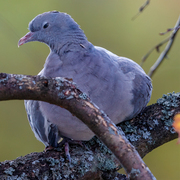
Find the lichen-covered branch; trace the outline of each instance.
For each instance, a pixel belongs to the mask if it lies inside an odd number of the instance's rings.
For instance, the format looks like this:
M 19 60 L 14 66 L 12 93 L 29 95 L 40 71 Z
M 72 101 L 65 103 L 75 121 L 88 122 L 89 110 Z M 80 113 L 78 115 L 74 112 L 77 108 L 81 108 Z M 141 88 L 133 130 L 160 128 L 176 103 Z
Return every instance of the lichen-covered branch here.
M 126 121 L 120 124 L 121 128 L 125 132 L 126 136 L 134 146 L 135 146 L 141 157 L 143 157 L 154 149 L 178 137 L 177 133 L 174 130 L 172 126 L 173 120 L 174 115 L 179 112 L 180 112 L 180 93 L 170 93 L 166 95 L 165 95 L 161 98 L 157 100 L 157 103 L 146 107 L 144 111 L 136 117 L 129 121 Z
M 71 152 L 70 152 L 72 161 L 71 164 L 67 163 L 64 156 L 64 151 L 61 147 L 56 153 L 56 151 L 37 153 L 33 153 L 24 157 L 21 157 L 13 161 L 6 161 L 0 164 L 0 179 L 6 178 L 15 179 L 19 178 L 24 179 L 81 179 L 91 179 L 92 177 L 95 179 L 113 179 L 116 177 L 120 179 L 124 179 L 126 178 L 116 172 L 120 167 L 120 163 L 112 153 L 108 150 L 104 144 L 95 137 L 90 141 L 85 143 L 85 147 L 75 145 L 71 145 Z M 140 114 L 135 118 L 129 121 L 126 121 L 120 124 L 120 125 L 129 141 L 135 146 L 141 157 L 143 157 L 148 153 L 157 147 L 178 137 L 171 125 L 174 114 L 180 111 L 180 93 L 171 93 L 173 94 L 164 95 L 163 98 L 159 99 L 156 104 L 149 106 Z M 40 99 L 40 96 L 45 97 L 48 92 L 52 93 L 54 89 L 60 89 L 57 87 L 61 87 L 61 93 L 59 94 L 62 99 L 66 99 L 67 94 L 69 99 L 72 99 L 76 92 L 79 93 L 80 98 L 88 99 L 85 95 L 76 89 L 74 82 L 69 82 L 62 78 L 58 78 L 53 80 L 49 80 L 45 78 L 17 75 L 19 76 L 14 75 L 0 74 L 0 100 L 15 99 L 23 99 L 23 92 L 30 99 L 35 98 Z M 62 80 L 67 87 L 69 88 L 67 89 L 60 83 Z M 12 90 L 15 93 L 8 93 Z M 7 87 L 3 91 L 2 87 Z M 55 94 L 53 97 L 56 99 Z M 34 87 L 35 91 L 32 91 Z M 20 98 L 17 98 L 18 94 Z M 72 89 L 74 93 L 72 94 Z
M 120 177 L 121 175 L 116 172 L 121 166 L 115 157 L 97 138 L 93 138 L 90 142 L 85 142 L 85 147 L 75 146 L 71 146 L 71 155 L 72 161 L 70 165 L 65 161 L 64 152 L 61 148 L 59 152 L 33 153 L 24 157 L 11 161 L 7 161 L 0 164 L 0 177 L 10 177 L 16 179 L 20 177 L 23 179 L 37 179 L 37 177 L 40 179 L 48 177 L 47 179 L 51 179 L 59 177 L 71 179 L 80 179 L 80 177 L 86 179 L 93 177 L 98 177 L 97 179 L 101 177 L 109 177 L 109 179 L 113 179 L 113 177 Z M 120 125 L 126 136 L 136 148 L 142 158 L 143 157 L 157 147 L 178 137 L 171 125 L 174 114 L 180 111 L 180 93 L 171 93 L 173 94 L 164 95 L 163 98 L 159 99 L 156 104 L 149 106 L 140 114 L 132 120 L 123 122 Z M 36 91 L 33 91 L 29 86 L 27 94 L 29 98 L 35 97 L 38 99 L 39 95 L 44 96 L 46 93 L 42 91 L 43 86 L 50 89 L 51 80 L 49 80 L 38 77 L 36 83 L 34 77 L 28 76 L 28 77 L 20 75 L 18 76 L 12 75 L 0 74 L 0 85 L 8 87 L 6 90 L 2 91 L 2 87 L 0 88 L 1 100 L 7 100 L 9 95 L 11 99 L 15 99 L 18 93 L 20 95 L 19 99 L 23 98 L 22 92 L 23 92 L 27 83 L 32 83 L 32 86 L 36 87 Z M 59 80 L 64 80 L 66 85 L 69 85 L 69 89 L 62 90 L 61 94 L 62 100 L 67 95 L 72 98 L 70 94 L 71 90 L 75 88 L 75 86 L 72 82 L 68 84 L 69 82 L 63 79 L 59 78 Z M 59 84 L 53 79 L 55 87 L 59 87 Z M 9 93 L 7 89 L 13 89 L 14 93 Z M 84 94 L 80 94 L 80 97 L 88 98 Z M 37 88 L 36 84 L 43 85 Z
M 59 77 L 50 79 L 38 76 L 28 76 L 0 73 L 0 100 L 21 99 L 25 99 L 40 100 L 55 104 L 65 108 L 75 115 L 85 123 L 99 138 L 114 154 L 118 159 L 126 171 L 129 178 L 132 179 L 152 179 L 154 178 L 150 171 L 145 164 L 133 146 L 129 142 L 121 129 L 118 130 L 112 121 L 107 117 L 105 113 L 98 109 L 98 107 L 94 105 L 86 95 L 81 92 L 76 88 L 74 83 Z

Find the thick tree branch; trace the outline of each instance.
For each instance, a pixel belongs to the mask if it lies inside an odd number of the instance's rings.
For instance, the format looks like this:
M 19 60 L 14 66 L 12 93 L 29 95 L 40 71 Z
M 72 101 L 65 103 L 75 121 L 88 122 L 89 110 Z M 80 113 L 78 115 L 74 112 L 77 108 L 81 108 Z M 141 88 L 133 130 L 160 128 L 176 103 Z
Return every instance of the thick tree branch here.
M 21 177 L 22 176 L 37 179 L 37 177 L 43 177 L 47 176 L 50 179 L 56 176 L 68 177 L 68 179 L 80 179 L 80 177 L 87 179 L 93 175 L 93 177 L 97 176 L 100 180 L 101 177 L 108 177 L 111 179 L 116 176 L 121 177 L 118 173 L 113 172 L 120 168 L 120 164 L 112 154 L 97 138 L 93 138 L 92 140 L 86 143 L 87 150 L 82 147 L 71 146 L 71 154 L 72 162 L 69 166 L 64 159 L 64 154 L 60 148 L 60 152 L 33 153 L 22 158 L 19 158 L 14 161 L 6 162 L 0 164 L 0 177 L 9 176 Z M 157 104 L 148 107 L 137 117 L 129 121 L 124 122 L 120 124 L 127 137 L 136 148 L 139 153 L 142 157 L 155 148 L 177 137 L 177 135 L 173 130 L 171 125 L 173 116 L 179 109 L 180 93 L 165 95 L 163 98 L 159 99 Z M 51 102 L 51 100 L 47 94 L 57 90 L 60 86 L 61 94 L 59 90 L 56 94 L 53 94 L 54 101 L 57 102 L 57 96 L 63 101 L 68 99 L 68 103 L 59 104 L 67 107 L 69 102 L 72 102 L 72 107 L 76 106 L 74 101 L 71 100 L 75 97 L 76 100 L 89 100 L 86 96 L 75 88 L 75 84 L 73 82 L 69 82 L 62 78 L 58 78 L 51 80 L 45 78 L 17 75 L 0 74 L 0 100 L 17 99 L 24 99 L 24 96 L 30 99 L 36 99 L 40 100 L 41 97 Z M 110 138 L 112 134 L 117 137 L 116 131 L 110 123 Z M 97 115 L 97 113 L 94 107 L 88 114 L 92 112 Z M 84 103 L 83 110 L 87 109 L 88 104 Z M 131 148 L 131 146 L 123 150 L 127 151 Z M 105 115 L 97 109 L 100 114 L 98 115 Z M 68 88 L 62 86 L 63 82 Z M 103 173 L 103 171 L 111 171 L 108 173 Z M 90 107 L 93 105 L 89 101 Z M 80 107 L 80 103 L 78 103 L 78 107 Z M 35 171 L 39 169 L 38 173 Z M 35 91 L 32 91 L 34 87 Z
M 65 108 L 75 115 L 85 123 L 99 138 L 115 155 L 118 159 L 126 171 L 127 175 L 130 179 L 152 179 L 154 178 L 150 171 L 145 164 L 133 146 L 129 142 L 121 129 L 118 130 L 112 121 L 107 117 L 105 113 L 98 109 L 98 107 L 94 105 L 86 95 L 81 92 L 76 88 L 74 83 L 68 81 L 63 78 L 56 78 L 50 79 L 38 76 L 30 76 L 16 75 L 1 73 L 0 76 L 0 93 L 1 95 L 0 100 L 21 99 L 25 99 L 40 100 L 55 104 Z

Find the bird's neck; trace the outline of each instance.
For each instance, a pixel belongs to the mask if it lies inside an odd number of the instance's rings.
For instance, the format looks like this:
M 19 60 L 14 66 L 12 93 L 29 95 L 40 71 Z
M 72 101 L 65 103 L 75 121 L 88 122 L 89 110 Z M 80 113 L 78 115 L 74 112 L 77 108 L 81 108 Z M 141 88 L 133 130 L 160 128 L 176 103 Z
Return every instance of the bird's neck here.
M 56 38 L 57 40 L 57 41 L 52 43 L 52 44 L 49 45 L 51 50 L 52 51 L 58 54 L 59 55 L 61 55 L 64 51 L 68 51 L 68 49 L 73 47 L 75 48 L 74 51 L 79 45 L 87 44 L 88 42 L 87 38 L 83 32 L 82 30 L 76 30 L 78 31 L 69 32 L 62 36 L 64 37 L 60 38 Z M 76 46 L 77 44 L 77 47 Z

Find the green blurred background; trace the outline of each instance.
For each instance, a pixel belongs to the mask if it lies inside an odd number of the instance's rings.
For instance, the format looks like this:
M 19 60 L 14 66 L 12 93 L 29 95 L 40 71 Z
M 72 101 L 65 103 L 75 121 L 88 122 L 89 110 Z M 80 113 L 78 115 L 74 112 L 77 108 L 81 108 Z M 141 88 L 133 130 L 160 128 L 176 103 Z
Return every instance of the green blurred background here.
M 19 48 L 17 46 L 18 40 L 28 32 L 27 28 L 30 20 L 38 14 L 46 11 L 55 10 L 66 12 L 71 15 L 84 31 L 90 42 L 96 45 L 101 46 L 121 56 L 124 56 L 132 59 L 140 64 L 142 56 L 146 54 L 148 50 L 161 41 L 166 38 L 169 34 L 161 36 L 157 33 L 164 32 L 168 28 L 174 27 L 180 13 L 180 0 L 163 1 L 165 0 L 153 1 L 150 4 L 138 18 L 133 21 L 131 20 L 145 0 L 138 0 L 134 1 L 130 0 L 74 0 L 38 0 L 25 1 L 21 0 L 17 1 L 8 0 L 4 1 L 0 0 L 0 72 L 35 75 L 42 69 L 45 60 L 49 52 L 48 47 L 44 44 L 38 42 L 28 43 Z M 23 101 L 2 101 L 0 105 L 0 161 L 11 160 L 35 151 L 43 151 L 44 145 L 36 140 L 29 126 L 24 108 Z M 145 157 L 144 160 L 158 180 L 176 180 L 180 179 L 180 145 L 176 144 L 175 140 L 156 149 Z M 180 50 L 178 50 L 180 45 L 180 33 L 176 39 L 172 49 L 169 54 L 169 59 L 165 60 L 152 79 L 154 89 L 151 100 L 149 104 L 155 103 L 158 98 L 162 97 L 162 95 L 173 91 L 180 92 L 180 77 L 178 74 L 180 70 Z M 147 73 L 151 65 L 155 62 L 159 55 L 155 50 L 143 67 Z M 165 46 L 160 49 L 162 51 Z

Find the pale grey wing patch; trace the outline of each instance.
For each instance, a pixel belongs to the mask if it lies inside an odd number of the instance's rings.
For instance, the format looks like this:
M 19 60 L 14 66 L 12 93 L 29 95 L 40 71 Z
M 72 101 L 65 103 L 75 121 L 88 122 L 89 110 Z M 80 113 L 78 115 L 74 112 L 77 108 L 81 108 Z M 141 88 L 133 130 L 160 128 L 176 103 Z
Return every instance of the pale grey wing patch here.
M 57 126 L 51 123 L 44 117 L 39 108 L 39 102 L 37 101 L 29 100 L 25 100 L 24 102 L 27 115 L 31 128 L 34 133 L 36 138 L 43 143 L 46 147 L 49 146 L 57 147 L 58 142 L 60 138 Z
M 132 61 L 126 58 L 120 58 L 119 61 L 119 65 L 124 74 L 132 73 L 134 74 L 134 78 L 129 79 L 133 81 L 132 85 L 132 89 L 131 91 L 133 95 L 133 99 L 131 101 L 134 107 L 134 111 L 133 112 L 130 116 L 126 118 L 127 120 L 132 118 L 136 116 L 138 114 L 145 108 L 151 97 L 152 89 L 152 85 L 150 77 L 146 75 L 144 71 L 139 65 Z
M 140 75 L 141 74 L 136 74 L 135 78 L 133 82 L 133 86 L 134 86 L 132 91 L 133 95 L 134 99 L 133 97 L 132 103 L 134 106 L 134 113 L 133 111 L 134 116 L 135 116 L 141 112 L 146 106 L 150 99 L 152 91 L 152 87 L 151 80 L 148 76 Z

